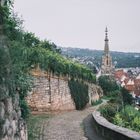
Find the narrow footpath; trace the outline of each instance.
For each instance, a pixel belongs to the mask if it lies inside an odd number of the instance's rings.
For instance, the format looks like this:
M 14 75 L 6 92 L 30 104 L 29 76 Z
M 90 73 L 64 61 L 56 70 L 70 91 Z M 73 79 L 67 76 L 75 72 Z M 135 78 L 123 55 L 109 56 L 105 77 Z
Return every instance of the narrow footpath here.
M 95 132 L 92 123 L 92 117 L 91 113 L 95 110 L 96 107 L 90 107 L 82 111 L 78 111 L 76 110 L 68 112 L 64 112 L 56 115 L 48 120 L 49 121 L 44 122 L 43 130 L 42 134 L 42 140 L 104 140 L 104 139 L 98 136 Z M 85 129 L 85 134 L 84 132 Z

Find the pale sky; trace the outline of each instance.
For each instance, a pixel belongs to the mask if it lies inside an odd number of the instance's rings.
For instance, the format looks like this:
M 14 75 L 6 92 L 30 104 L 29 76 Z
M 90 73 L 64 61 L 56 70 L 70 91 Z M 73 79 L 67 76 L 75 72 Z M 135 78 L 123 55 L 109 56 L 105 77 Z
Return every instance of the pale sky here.
M 100 50 L 104 50 L 104 33 L 106 25 L 109 31 L 109 37 L 110 43 L 109 41 L 110 50 L 130 52 L 140 52 L 140 0 L 15 0 L 14 8 L 17 13 L 23 17 L 24 21 L 24 25 L 26 30 L 33 32 L 42 39 L 50 40 L 58 45 L 58 46 L 67 47 L 87 48 Z

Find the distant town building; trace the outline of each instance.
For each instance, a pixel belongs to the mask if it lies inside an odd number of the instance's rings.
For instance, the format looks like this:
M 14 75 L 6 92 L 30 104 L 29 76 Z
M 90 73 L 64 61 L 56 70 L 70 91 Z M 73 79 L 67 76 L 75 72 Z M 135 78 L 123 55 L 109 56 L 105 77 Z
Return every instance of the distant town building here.
M 106 26 L 105 35 L 105 40 L 104 53 L 102 57 L 101 71 L 101 75 L 112 75 L 113 71 L 112 58 L 109 51 L 109 45 L 108 41 L 109 43 L 108 34 L 108 30 Z
M 119 69 L 114 72 L 114 76 L 116 80 L 116 81 L 120 86 L 125 88 L 126 89 L 131 93 L 134 98 L 136 97 L 140 98 L 140 73 L 137 67 L 136 69 L 132 68 L 133 69 L 128 68 L 130 69 L 126 71 L 125 69 Z M 130 73 L 131 70 L 131 75 Z

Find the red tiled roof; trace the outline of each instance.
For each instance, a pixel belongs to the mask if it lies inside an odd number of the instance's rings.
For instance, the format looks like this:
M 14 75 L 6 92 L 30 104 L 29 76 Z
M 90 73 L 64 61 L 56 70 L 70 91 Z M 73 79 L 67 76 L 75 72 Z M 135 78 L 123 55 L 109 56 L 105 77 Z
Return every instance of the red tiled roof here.
M 140 90 L 135 90 L 134 93 L 136 96 L 140 96 Z
M 120 81 L 121 83 L 121 80 L 122 76 L 126 76 L 125 80 L 123 81 L 125 85 L 124 87 L 129 91 L 131 92 L 134 91 L 134 93 L 136 96 L 140 96 L 140 79 L 136 79 L 132 78 L 134 79 L 128 77 L 127 73 L 126 73 L 122 70 L 119 70 L 115 71 L 115 75 L 114 73 L 115 79 L 116 79 Z M 131 80 L 131 81 L 135 83 L 133 84 L 129 84 L 129 80 Z
M 140 87 L 140 79 L 135 79 L 134 81 L 135 85 L 139 85 Z
M 127 73 L 126 73 L 122 70 L 118 70 L 116 71 L 115 71 L 114 75 L 116 80 L 117 79 L 120 81 L 122 77 L 123 76 L 124 76 L 128 77 Z
M 135 89 L 134 93 L 136 96 L 140 96 L 140 79 L 135 79 L 134 81 L 135 85 Z
M 125 85 L 128 83 L 129 79 L 130 78 L 126 78 L 124 81 Z
M 125 88 L 129 91 L 134 91 L 135 90 L 135 86 L 133 85 L 125 85 Z

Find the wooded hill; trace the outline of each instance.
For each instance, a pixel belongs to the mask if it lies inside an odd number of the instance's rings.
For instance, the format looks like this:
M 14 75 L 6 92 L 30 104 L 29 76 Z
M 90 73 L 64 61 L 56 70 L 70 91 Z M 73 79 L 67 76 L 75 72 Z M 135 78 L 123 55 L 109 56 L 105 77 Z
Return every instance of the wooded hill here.
M 74 58 L 81 57 L 81 59 L 86 59 L 84 58 L 88 59 L 87 58 L 93 62 L 96 66 L 100 67 L 102 55 L 103 55 L 103 51 L 101 50 L 94 50 L 78 48 L 69 48 L 71 47 L 66 48 L 62 47 L 61 50 L 62 48 L 62 54 L 66 56 L 67 57 Z M 117 68 L 123 68 L 136 67 L 140 67 L 140 53 L 120 52 L 114 51 L 112 51 L 110 52 L 113 60 L 113 63 L 115 63 Z

